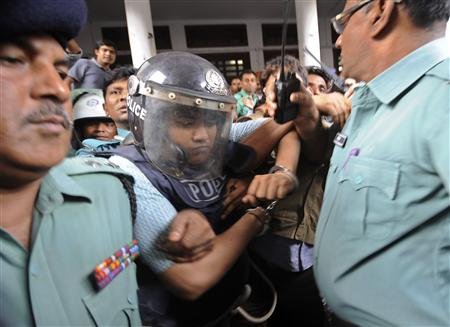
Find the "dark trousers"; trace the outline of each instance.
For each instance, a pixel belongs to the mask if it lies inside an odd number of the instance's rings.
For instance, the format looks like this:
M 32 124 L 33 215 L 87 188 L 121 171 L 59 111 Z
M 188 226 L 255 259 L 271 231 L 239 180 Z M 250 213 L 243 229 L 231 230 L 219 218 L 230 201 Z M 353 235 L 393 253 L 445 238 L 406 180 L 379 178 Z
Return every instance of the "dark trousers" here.
M 273 283 L 278 293 L 278 303 L 275 311 L 269 322 L 269 326 L 273 327 L 284 326 L 282 327 L 297 326 L 326 326 L 326 320 L 320 295 L 314 279 L 312 268 L 306 270 L 301 272 L 289 272 L 273 266 L 258 257 L 253 257 L 253 259 Z

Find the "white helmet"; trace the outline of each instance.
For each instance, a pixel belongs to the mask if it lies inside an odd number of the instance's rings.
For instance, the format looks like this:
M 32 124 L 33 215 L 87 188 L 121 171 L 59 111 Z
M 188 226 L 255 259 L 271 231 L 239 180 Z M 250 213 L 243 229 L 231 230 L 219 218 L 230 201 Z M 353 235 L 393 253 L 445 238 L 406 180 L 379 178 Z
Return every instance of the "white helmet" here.
M 113 120 L 107 116 L 104 110 L 103 105 L 104 101 L 103 97 L 92 93 L 86 92 L 81 94 L 74 99 L 73 115 L 74 123 L 78 120 L 83 119 L 102 118 L 106 120 Z

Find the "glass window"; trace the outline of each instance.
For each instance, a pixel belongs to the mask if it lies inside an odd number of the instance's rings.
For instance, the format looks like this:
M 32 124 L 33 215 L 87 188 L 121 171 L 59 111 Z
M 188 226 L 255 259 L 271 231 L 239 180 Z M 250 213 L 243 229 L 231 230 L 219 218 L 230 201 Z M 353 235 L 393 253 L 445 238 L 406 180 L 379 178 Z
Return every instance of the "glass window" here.
M 237 46 L 247 46 L 248 44 L 247 33 L 245 24 L 240 25 L 236 24 L 237 25 L 189 25 L 185 26 L 185 30 L 187 47 L 192 48 L 230 47 Z
M 154 29 L 155 39 L 156 49 L 159 50 L 167 50 L 172 49 L 172 45 L 171 40 L 169 26 L 154 26 L 153 29 Z
M 278 46 L 282 44 L 282 24 L 262 24 L 263 42 L 263 46 Z M 286 45 L 298 45 L 297 34 L 297 29 L 296 24 L 288 24 L 286 40 Z
M 130 50 L 130 46 L 128 34 L 127 27 L 104 27 L 101 29 L 102 33 L 102 38 L 105 39 L 109 40 L 115 43 L 119 51 L 122 50 Z
M 245 70 L 250 69 L 250 56 L 248 52 L 242 53 L 219 53 L 197 54 L 200 56 L 208 60 L 220 70 L 225 76 L 229 82 L 233 77 L 237 77 Z M 239 66 L 239 62 L 241 63 Z
M 130 46 L 127 27 L 125 26 L 123 27 L 103 27 L 101 30 L 103 39 L 107 39 L 113 41 L 116 45 L 119 50 L 130 50 Z M 156 49 L 159 50 L 161 49 L 164 50 L 172 49 L 169 26 L 153 26 L 154 32 Z

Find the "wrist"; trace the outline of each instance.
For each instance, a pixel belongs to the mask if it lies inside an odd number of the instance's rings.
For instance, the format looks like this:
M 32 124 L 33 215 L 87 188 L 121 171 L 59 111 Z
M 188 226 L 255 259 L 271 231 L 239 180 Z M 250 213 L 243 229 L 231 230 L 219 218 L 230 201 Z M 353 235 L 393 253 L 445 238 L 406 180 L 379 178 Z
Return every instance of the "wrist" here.
M 292 170 L 289 169 L 281 165 L 275 164 L 269 171 L 270 174 L 285 174 L 286 178 L 287 176 L 291 182 L 294 186 L 294 189 L 298 187 L 299 186 L 299 182 L 297 177 Z
M 256 208 L 247 209 L 246 211 L 246 215 L 248 215 L 254 217 L 258 224 L 261 230 L 261 232 L 264 228 L 269 217 L 265 209 L 261 207 L 254 207 Z

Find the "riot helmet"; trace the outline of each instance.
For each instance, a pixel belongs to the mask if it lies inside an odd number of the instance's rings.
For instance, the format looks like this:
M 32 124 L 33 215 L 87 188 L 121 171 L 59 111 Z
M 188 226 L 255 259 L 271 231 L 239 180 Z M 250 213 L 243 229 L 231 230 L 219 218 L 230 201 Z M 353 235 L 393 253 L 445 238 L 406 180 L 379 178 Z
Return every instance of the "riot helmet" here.
M 163 173 L 184 180 L 199 180 L 216 178 L 222 174 L 223 163 L 232 121 L 232 114 L 235 109 L 235 98 L 230 95 L 227 82 L 218 69 L 206 60 L 194 54 L 183 52 L 167 52 L 158 54 L 144 62 L 136 74 L 129 77 L 127 103 L 129 114 L 130 129 L 140 149 L 148 161 Z

